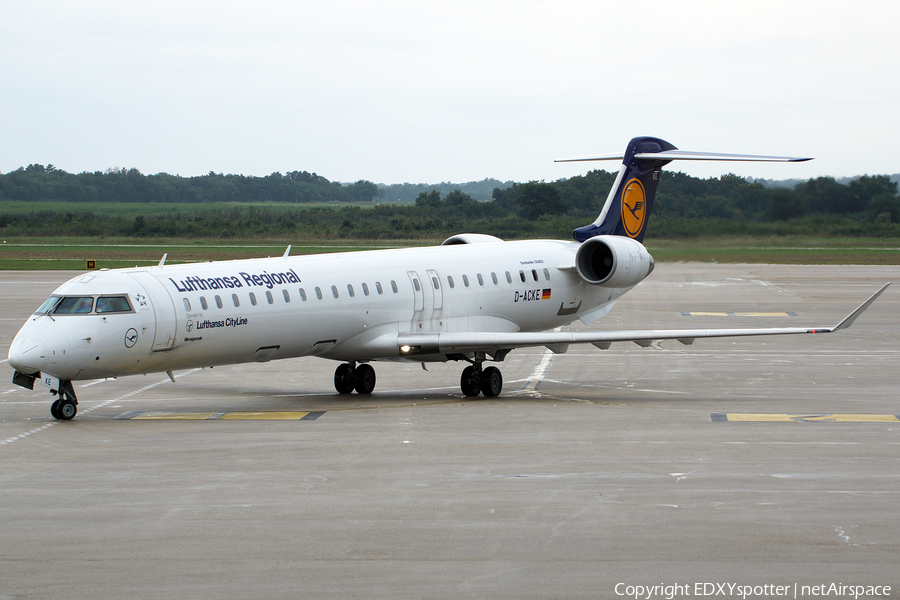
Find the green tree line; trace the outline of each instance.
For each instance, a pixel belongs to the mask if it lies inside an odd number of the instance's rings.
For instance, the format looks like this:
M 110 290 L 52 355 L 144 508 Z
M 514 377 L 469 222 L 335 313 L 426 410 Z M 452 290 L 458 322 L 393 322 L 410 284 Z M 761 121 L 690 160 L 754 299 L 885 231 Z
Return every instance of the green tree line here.
M 287 203 L 338 202 L 364 202 L 374 200 L 379 194 L 378 186 L 369 181 L 361 180 L 349 185 L 333 182 L 314 173 L 295 171 L 283 174 L 279 172 L 263 177 L 210 173 L 204 176 L 184 177 L 164 173 L 145 175 L 136 169 L 110 169 L 104 172 L 72 174 L 49 165 L 32 164 L 0 176 L 0 199 L 27 201 L 55 201 L 76 203 L 99 202 L 150 203 L 275 202 Z
M 413 206 L 387 202 L 366 206 L 291 208 L 294 203 L 307 202 L 300 190 L 313 189 L 315 198 L 347 202 L 347 198 L 370 201 L 377 196 L 376 185 L 363 181 L 346 187 L 305 171 L 260 178 L 214 175 L 186 179 L 167 175 L 145 176 L 134 170 L 69 176 L 51 167 L 33 166 L 0 176 L 0 231 L 5 235 L 74 235 L 158 237 L 373 239 L 438 238 L 462 231 L 493 234 L 506 239 L 534 237 L 567 238 L 574 228 L 591 222 L 598 214 L 617 175 L 600 169 L 551 183 L 533 181 L 494 188 L 491 200 L 482 202 L 457 188 L 443 194 L 439 187 L 418 193 Z M 805 234 L 855 236 L 900 236 L 900 199 L 896 183 L 881 175 L 860 177 L 845 185 L 829 177 L 814 178 L 790 188 L 770 188 L 731 174 L 716 178 L 702 179 L 664 170 L 648 228 L 648 236 L 679 237 L 719 234 Z M 105 215 L 78 209 L 81 197 L 136 204 L 130 216 Z M 61 210 L 25 212 L 4 211 L 3 200 L 59 201 Z M 185 212 L 177 209 L 163 216 L 141 214 L 140 203 L 159 202 L 185 203 Z M 185 186 L 178 194 L 160 197 L 153 192 L 154 186 L 170 178 Z M 233 207 L 202 209 L 202 203 L 232 201 Z

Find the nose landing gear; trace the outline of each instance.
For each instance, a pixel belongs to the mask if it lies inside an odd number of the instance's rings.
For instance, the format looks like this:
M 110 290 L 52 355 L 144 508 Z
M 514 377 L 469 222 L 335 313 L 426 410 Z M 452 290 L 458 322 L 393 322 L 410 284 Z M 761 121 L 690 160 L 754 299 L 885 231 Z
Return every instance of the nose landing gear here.
M 60 381 L 60 389 L 58 390 L 59 398 L 51 404 L 51 415 L 58 420 L 69 420 L 73 419 L 77 412 L 77 401 L 71 381 Z

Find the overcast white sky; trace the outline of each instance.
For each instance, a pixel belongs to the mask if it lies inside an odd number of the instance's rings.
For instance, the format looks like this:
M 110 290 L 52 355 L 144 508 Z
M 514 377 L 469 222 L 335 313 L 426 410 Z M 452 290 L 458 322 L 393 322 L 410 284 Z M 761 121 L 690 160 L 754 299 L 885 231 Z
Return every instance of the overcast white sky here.
M 555 180 L 598 168 L 614 169 L 611 163 L 554 164 L 553 158 L 620 151 L 634 135 L 654 135 L 687 150 L 816 156 L 816 161 L 800 164 L 674 163 L 668 167 L 705 177 L 726 173 L 782 179 L 900 172 L 900 153 L 893 149 L 899 133 L 900 2 L 892 0 L 854 2 L 770 0 L 689 1 L 463 0 L 172 1 L 31 0 L 5 3 L 0 23 L 0 171 L 5 173 L 30 163 L 52 164 L 71 173 L 132 166 L 148 174 L 164 171 L 185 176 L 217 172 L 259 175 L 305 169 L 337 181 L 370 180 L 383 183 L 500 180 Z

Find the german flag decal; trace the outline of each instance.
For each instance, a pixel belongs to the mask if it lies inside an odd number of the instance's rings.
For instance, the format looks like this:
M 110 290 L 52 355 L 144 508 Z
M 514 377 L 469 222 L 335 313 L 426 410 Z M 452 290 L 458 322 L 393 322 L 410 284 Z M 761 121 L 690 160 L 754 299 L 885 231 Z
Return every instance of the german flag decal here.
M 543 289 L 542 294 L 542 300 L 547 300 L 551 298 L 551 289 Z

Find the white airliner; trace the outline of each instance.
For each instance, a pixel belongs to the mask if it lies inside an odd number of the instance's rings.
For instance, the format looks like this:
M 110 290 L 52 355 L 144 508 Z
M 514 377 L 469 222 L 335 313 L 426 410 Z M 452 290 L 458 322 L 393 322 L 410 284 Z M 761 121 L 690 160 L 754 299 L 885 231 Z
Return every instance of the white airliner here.
M 888 283 L 836 326 L 807 328 L 550 332 L 577 319 L 589 324 L 608 313 L 618 299 L 651 273 L 655 264 L 642 242 L 662 166 L 673 160 L 739 160 L 796 162 L 810 159 L 685 152 L 658 138 L 633 138 L 624 153 L 564 160 L 622 160 L 620 172 L 595 223 L 574 230 L 575 241 L 535 240 L 505 242 L 490 235 L 466 234 L 449 237 L 442 246 L 290 257 L 290 246 L 282 257 L 165 266 L 165 255 L 158 266 L 88 272 L 61 285 L 20 329 L 8 352 L 14 383 L 32 389 L 36 379 L 59 395 L 50 408 L 55 419 L 72 420 L 78 409 L 72 381 L 164 372 L 174 381 L 174 370 L 310 356 L 340 361 L 333 379 L 339 393 L 371 394 L 377 380 L 370 362 L 382 360 L 465 361 L 460 387 L 465 396 L 498 396 L 502 388 L 502 373 L 485 361 L 501 362 L 513 348 L 543 345 L 560 354 L 571 344 L 586 343 L 605 349 L 613 342 L 631 341 L 645 347 L 655 340 L 674 339 L 690 345 L 696 338 L 833 332 L 849 326 L 884 290 Z

